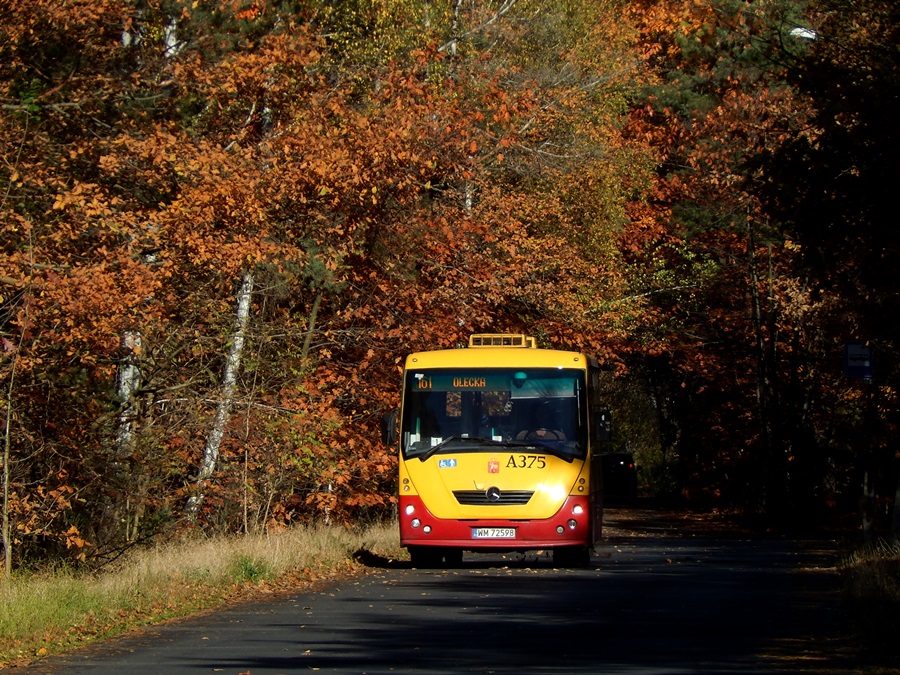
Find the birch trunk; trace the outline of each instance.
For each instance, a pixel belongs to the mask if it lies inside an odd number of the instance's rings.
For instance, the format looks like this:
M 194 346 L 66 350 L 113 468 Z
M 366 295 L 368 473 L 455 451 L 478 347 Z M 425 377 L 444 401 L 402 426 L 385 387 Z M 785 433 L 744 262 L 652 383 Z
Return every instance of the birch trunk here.
M 449 49 L 451 57 L 456 57 L 459 32 L 460 18 L 462 0 L 456 0 L 454 7 L 451 28 L 451 39 Z
M 205 482 L 212 476 L 215 470 L 229 412 L 232 405 L 246 333 L 254 282 L 254 278 L 252 272 L 246 272 L 243 277 L 241 286 L 238 292 L 235 322 L 230 348 L 226 363 L 221 397 L 211 431 L 206 444 L 202 462 L 197 478 L 198 492 L 190 498 L 187 509 L 190 517 L 195 518 L 204 496 L 203 490 Z
M 142 350 L 142 337 L 140 332 L 134 331 L 128 331 L 123 334 L 122 345 L 125 355 L 120 364 L 117 376 L 117 395 L 122 407 L 119 417 L 119 424 L 116 437 L 116 451 L 119 458 L 129 457 L 133 454 L 134 424 L 137 414 L 137 407 L 135 396 L 141 385 L 142 377 L 139 361 Z

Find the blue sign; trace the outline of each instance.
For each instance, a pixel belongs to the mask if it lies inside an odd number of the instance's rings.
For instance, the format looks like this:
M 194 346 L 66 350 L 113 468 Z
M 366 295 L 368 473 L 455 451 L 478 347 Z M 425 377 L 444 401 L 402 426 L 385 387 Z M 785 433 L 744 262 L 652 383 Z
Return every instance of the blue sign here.
M 457 460 L 454 458 L 450 459 L 439 459 L 438 464 L 438 468 L 455 468 L 457 465 Z
M 845 344 L 844 363 L 844 373 L 848 377 L 867 379 L 871 379 L 873 375 L 873 351 L 870 347 L 858 342 L 849 342 Z

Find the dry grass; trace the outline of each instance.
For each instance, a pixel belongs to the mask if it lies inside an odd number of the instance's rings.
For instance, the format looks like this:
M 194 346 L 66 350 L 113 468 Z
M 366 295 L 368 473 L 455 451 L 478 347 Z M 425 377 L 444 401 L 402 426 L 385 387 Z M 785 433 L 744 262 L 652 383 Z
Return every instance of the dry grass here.
M 353 572 L 357 567 L 352 558 L 360 551 L 375 559 L 401 557 L 395 522 L 356 531 L 345 527 L 296 528 L 275 534 L 185 541 L 136 552 L 116 569 L 94 577 L 63 573 L 34 576 L 16 576 L 0 585 L 0 667 L 122 632 L 131 628 L 212 608 L 234 598 L 273 588 L 291 588 L 303 583 Z
M 882 543 L 861 549 L 842 565 L 844 599 L 849 617 L 858 636 L 874 654 L 895 654 L 896 637 L 900 631 L 900 543 Z

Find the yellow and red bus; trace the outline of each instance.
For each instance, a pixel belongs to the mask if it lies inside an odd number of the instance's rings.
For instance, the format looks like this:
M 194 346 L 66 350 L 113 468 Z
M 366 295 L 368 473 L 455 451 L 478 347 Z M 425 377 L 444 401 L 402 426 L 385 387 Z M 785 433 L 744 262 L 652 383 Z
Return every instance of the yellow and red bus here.
M 471 336 L 467 348 L 412 353 L 406 358 L 399 418 L 386 439 L 399 445 L 399 512 L 401 545 L 407 548 L 414 566 L 429 567 L 461 563 L 463 551 L 501 551 L 552 550 L 555 565 L 580 566 L 589 564 L 591 550 L 600 537 L 602 518 L 600 443 L 608 433 L 609 418 L 598 402 L 599 368 L 596 358 L 581 353 L 537 348 L 535 338 L 514 334 L 481 334 Z

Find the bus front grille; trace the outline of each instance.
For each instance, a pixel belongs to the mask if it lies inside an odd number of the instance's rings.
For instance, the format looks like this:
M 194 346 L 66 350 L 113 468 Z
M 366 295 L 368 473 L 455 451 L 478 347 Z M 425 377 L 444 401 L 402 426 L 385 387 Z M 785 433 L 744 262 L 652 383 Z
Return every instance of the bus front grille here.
M 524 505 L 528 503 L 533 494 L 533 491 L 518 491 L 514 490 L 506 491 L 501 491 L 495 489 L 486 491 L 472 490 L 458 490 L 453 493 L 460 505 L 496 506 Z

